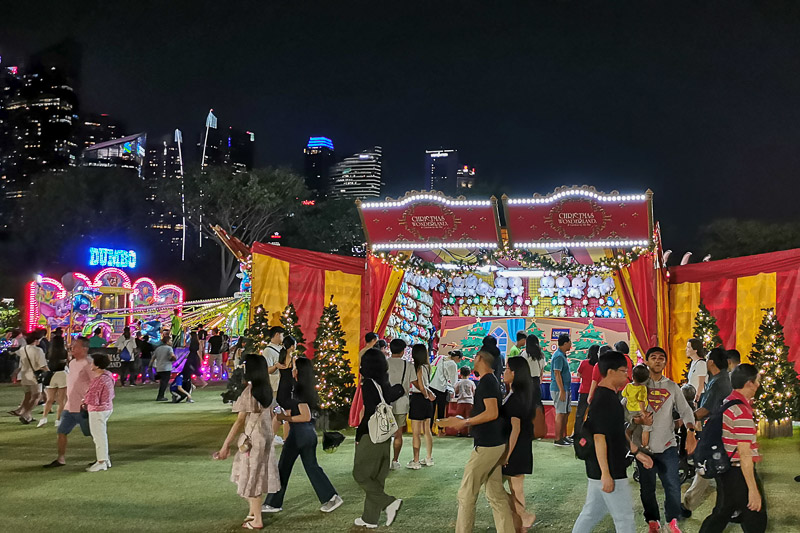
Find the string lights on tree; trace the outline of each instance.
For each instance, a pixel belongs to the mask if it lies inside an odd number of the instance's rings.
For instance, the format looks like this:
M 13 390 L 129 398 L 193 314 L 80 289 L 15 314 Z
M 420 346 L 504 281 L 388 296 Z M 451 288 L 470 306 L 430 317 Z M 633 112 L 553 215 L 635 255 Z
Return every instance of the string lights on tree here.
M 761 383 L 753 402 L 754 411 L 757 419 L 765 419 L 771 423 L 786 423 L 791 420 L 797 397 L 800 392 L 800 383 L 793 363 L 788 360 L 789 349 L 786 345 L 783 328 L 778 319 L 774 308 L 767 308 L 750 354 L 750 361 L 761 373 Z
M 694 320 L 693 336 L 702 341 L 706 354 L 712 349 L 721 346 L 723 343 L 719 334 L 720 330 L 717 324 L 716 318 L 711 314 L 701 299 L 699 304 L 698 311 Z M 691 367 L 692 360 L 688 359 L 684 373 L 684 378 L 688 380 L 688 374 Z
M 300 355 L 304 355 L 306 350 L 305 342 L 306 342 L 299 323 L 297 313 L 294 306 L 291 302 L 285 309 L 280 318 L 281 325 L 284 328 L 287 335 L 291 335 L 295 340 L 297 344 L 297 351 Z
M 313 345 L 315 351 L 313 359 L 317 377 L 317 389 L 320 401 L 320 409 L 331 414 L 345 412 L 349 407 L 355 392 L 355 384 L 351 368 L 345 348 L 346 344 L 337 306 L 333 302 L 332 296 L 329 305 L 323 308 Z

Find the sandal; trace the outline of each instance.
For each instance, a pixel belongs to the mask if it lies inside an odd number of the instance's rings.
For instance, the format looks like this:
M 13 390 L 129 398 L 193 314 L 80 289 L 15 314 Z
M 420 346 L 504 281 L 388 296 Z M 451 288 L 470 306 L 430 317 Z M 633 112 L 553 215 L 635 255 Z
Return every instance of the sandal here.
M 258 527 L 253 526 L 251 521 L 245 521 L 242 525 L 243 530 L 244 529 L 255 530 L 259 530 L 264 529 L 264 526 Z
M 245 522 L 249 522 L 254 520 L 256 518 L 252 515 L 247 515 L 244 521 Z

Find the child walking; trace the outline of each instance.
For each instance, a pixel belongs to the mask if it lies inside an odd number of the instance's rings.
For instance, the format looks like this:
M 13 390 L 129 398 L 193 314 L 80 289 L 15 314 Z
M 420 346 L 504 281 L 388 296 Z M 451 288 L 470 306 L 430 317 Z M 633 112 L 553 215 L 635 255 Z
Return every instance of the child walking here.
M 475 385 L 473 381 L 469 378 L 471 371 L 466 365 L 459 370 L 460 377 L 455 387 L 455 400 L 457 404 L 455 416 L 460 416 L 463 418 L 468 418 L 473 406 L 474 399 Z M 456 436 L 469 436 L 469 430 L 467 426 L 466 428 L 457 430 Z

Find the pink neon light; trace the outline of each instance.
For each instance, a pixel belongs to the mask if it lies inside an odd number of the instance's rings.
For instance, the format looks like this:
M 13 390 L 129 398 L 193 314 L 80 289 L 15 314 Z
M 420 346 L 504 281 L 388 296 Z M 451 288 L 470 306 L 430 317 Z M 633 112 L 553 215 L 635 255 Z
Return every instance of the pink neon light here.
M 31 281 L 28 286 L 28 310 L 26 328 L 27 331 L 31 331 L 35 322 L 35 317 L 39 317 L 39 309 L 38 302 L 36 298 L 36 281 Z
M 159 294 L 163 291 L 170 290 L 175 290 L 178 296 L 178 302 L 183 304 L 184 300 L 184 290 L 180 287 L 176 285 L 172 284 L 168 284 L 162 286 L 158 288 L 157 294 Z
M 129 276 L 122 270 L 118 268 L 114 267 L 109 267 L 102 270 L 95 276 L 93 284 L 94 287 L 102 287 L 102 277 L 107 274 L 112 273 L 116 274 L 122 277 L 123 281 L 122 288 L 131 288 L 131 282 Z
M 73 273 L 73 276 L 78 279 L 82 281 L 86 284 L 86 286 L 90 288 L 93 286 L 92 282 L 89 277 L 81 273 Z
M 152 289 L 154 298 L 158 295 L 158 288 L 155 282 L 151 278 L 147 277 L 143 277 L 136 280 L 133 284 L 133 293 L 135 294 L 140 285 L 148 284 Z M 135 306 L 133 296 L 130 300 L 130 307 L 132 310 Z

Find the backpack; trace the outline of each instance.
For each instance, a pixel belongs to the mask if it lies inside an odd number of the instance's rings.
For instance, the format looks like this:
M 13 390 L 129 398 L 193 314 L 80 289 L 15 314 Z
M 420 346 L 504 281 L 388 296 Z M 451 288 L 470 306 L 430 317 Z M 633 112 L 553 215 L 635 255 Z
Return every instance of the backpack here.
M 386 403 L 383 397 L 381 388 L 374 380 L 370 380 L 378 390 L 380 399 L 380 403 L 376 406 L 375 411 L 368 421 L 369 437 L 374 444 L 385 442 L 397 431 L 398 425 L 396 421 L 390 405 Z
M 586 419 L 579 432 L 575 434 L 573 445 L 576 458 L 585 461 L 595 455 L 594 434 L 591 428 L 591 422 L 587 414 Z
M 714 412 L 705 424 L 693 456 L 696 468 L 702 477 L 709 479 L 714 478 L 727 472 L 731 466 L 730 458 L 725 450 L 722 438 L 722 431 L 723 417 L 726 410 L 733 406 L 744 403 L 740 400 L 732 400 L 723 404 L 720 409 Z

